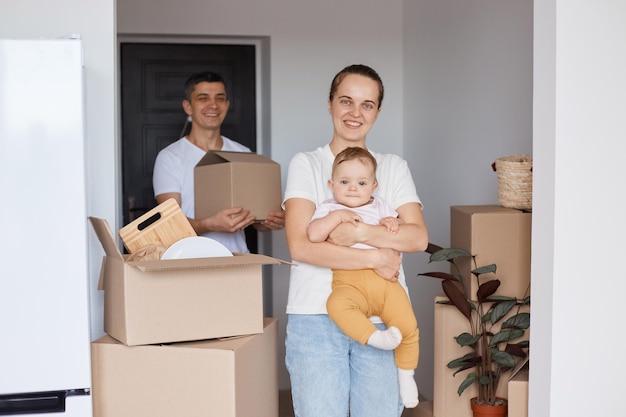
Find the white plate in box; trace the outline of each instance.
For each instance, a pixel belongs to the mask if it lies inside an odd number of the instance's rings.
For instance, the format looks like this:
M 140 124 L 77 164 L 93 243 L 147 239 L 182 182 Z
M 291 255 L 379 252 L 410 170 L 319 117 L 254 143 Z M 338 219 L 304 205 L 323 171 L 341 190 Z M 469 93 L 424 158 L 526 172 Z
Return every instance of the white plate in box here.
M 163 254 L 161 260 L 196 258 L 216 257 L 233 256 L 231 251 L 219 242 L 211 238 L 199 236 L 184 238 L 171 245 Z

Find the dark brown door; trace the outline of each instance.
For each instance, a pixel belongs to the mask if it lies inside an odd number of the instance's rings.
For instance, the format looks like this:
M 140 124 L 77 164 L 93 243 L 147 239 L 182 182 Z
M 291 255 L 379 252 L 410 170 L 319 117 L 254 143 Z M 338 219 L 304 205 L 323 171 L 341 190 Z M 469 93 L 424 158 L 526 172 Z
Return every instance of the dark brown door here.
M 203 71 L 213 71 L 221 74 L 224 79 L 231 104 L 222 128 L 222 134 L 249 147 L 252 151 L 256 151 L 255 45 L 220 45 L 153 43 L 121 43 L 121 121 L 123 204 L 124 226 L 157 205 L 152 186 L 153 167 L 157 152 L 189 132 L 185 122 L 187 117 L 182 108 L 185 80 L 193 73 Z M 256 233 L 248 232 L 248 245 L 251 251 L 256 252 Z

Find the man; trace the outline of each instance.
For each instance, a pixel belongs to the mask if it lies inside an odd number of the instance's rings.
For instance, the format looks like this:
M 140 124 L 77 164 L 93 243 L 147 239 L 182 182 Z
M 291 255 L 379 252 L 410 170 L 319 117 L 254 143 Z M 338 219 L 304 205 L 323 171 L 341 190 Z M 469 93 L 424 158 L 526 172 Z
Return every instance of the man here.
M 185 85 L 185 98 L 182 103 L 184 111 L 191 117 L 191 130 L 189 134 L 160 151 L 155 162 L 153 178 L 153 185 L 156 201 L 160 204 L 168 199 L 175 198 L 197 234 L 207 236 L 220 242 L 232 252 L 249 253 L 243 229 L 251 225 L 260 231 L 279 230 L 284 227 L 284 211 L 272 212 L 261 223 L 255 223 L 255 217 L 250 215 L 250 211 L 242 207 L 226 208 L 207 218 L 196 219 L 194 204 L 194 167 L 209 150 L 250 152 L 249 148 L 221 135 L 220 130 L 229 108 L 229 104 L 224 81 L 220 75 L 212 72 L 202 72 L 190 76 Z

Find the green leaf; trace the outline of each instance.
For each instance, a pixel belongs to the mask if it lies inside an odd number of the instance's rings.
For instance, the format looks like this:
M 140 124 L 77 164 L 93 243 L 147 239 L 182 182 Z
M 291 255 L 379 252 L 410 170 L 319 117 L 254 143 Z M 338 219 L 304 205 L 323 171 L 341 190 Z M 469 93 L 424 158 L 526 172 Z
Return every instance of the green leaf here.
M 470 363 L 474 363 L 474 361 L 476 357 L 475 353 L 472 352 L 467 354 L 462 357 L 453 360 L 448 363 L 447 366 L 449 369 L 453 369 L 458 368 Z
M 474 373 L 469 373 L 466 378 L 460 385 L 457 392 L 459 396 L 469 387 L 476 381 L 477 377 L 478 376 Z
M 460 346 L 472 346 L 479 340 L 481 336 L 480 334 L 476 335 L 472 335 L 468 333 L 464 332 L 466 333 L 463 333 L 457 337 L 455 337 L 455 339 Z
M 472 257 L 471 253 L 463 249 L 453 248 L 445 248 L 440 250 L 439 250 L 432 254 L 429 259 L 429 262 L 449 261 L 458 257 Z
M 496 344 L 516 339 L 524 335 L 524 331 L 517 329 L 506 329 L 502 330 L 493 336 L 490 342 L 490 346 L 495 346 Z
M 483 375 L 479 377 L 478 381 L 480 385 L 489 385 L 490 381 L 490 380 L 489 376 L 485 375 Z
M 489 265 L 480 267 L 475 269 L 471 271 L 474 275 L 480 276 L 482 274 L 491 273 L 495 273 L 497 268 L 495 264 L 491 264 Z
M 514 297 L 499 295 L 493 295 L 486 301 L 515 301 L 518 300 Z
M 508 319 L 502 324 L 502 328 L 528 329 L 530 326 L 530 314 L 523 312 L 524 313 L 519 313 L 513 316 Z
M 517 304 L 515 300 L 510 300 L 512 301 L 507 301 L 499 302 L 492 307 L 491 312 L 491 323 L 495 324 L 496 323 L 509 313 L 512 308 Z
M 498 349 L 492 349 L 491 357 L 492 355 L 492 360 L 505 367 L 511 368 L 515 366 L 515 361 L 514 357 L 510 354 L 506 352 L 497 350 Z

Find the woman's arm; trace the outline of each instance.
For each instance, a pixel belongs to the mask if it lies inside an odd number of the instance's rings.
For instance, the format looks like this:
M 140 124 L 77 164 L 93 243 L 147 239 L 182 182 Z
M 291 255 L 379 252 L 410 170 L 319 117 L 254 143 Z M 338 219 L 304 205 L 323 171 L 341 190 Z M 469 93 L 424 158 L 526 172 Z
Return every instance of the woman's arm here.
M 390 248 L 400 252 L 415 252 L 424 251 L 428 245 L 428 232 L 423 217 L 420 204 L 416 203 L 408 203 L 401 206 L 396 210 L 399 218 L 405 223 L 401 225 L 397 234 L 389 233 L 385 227 L 381 225 L 372 225 L 362 224 L 357 228 L 348 225 L 342 224 L 333 230 L 329 236 L 328 242 L 342 246 L 351 246 L 357 243 L 361 243 L 380 248 Z
M 399 252 L 391 249 L 357 249 L 344 246 L 338 246 L 328 242 L 315 243 L 310 241 L 307 235 L 307 228 L 315 210 L 315 206 L 311 201 L 300 198 L 291 198 L 285 202 L 285 228 L 288 247 L 293 260 L 327 268 L 351 270 L 364 269 L 374 269 L 381 277 L 393 281 L 398 280 L 395 276 L 400 267 L 401 259 Z M 355 228 L 352 224 L 346 225 L 351 228 Z M 365 225 L 359 224 L 359 228 Z
M 326 216 L 318 218 L 310 222 L 307 228 L 307 234 L 309 239 L 313 242 L 322 242 L 326 240 L 331 232 L 339 225 L 342 223 L 349 223 L 356 227 L 362 220 L 358 214 L 346 209 L 340 209 L 329 212 Z

